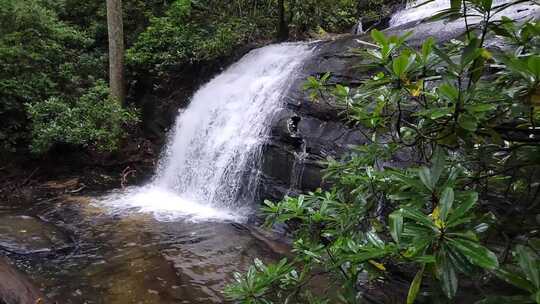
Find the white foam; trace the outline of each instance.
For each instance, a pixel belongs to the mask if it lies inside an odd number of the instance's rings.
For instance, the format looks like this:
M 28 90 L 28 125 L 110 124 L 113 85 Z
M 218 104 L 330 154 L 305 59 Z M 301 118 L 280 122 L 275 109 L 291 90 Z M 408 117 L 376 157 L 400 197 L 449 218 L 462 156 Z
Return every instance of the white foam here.
M 196 222 L 203 221 L 225 221 L 242 222 L 246 220 L 248 209 L 244 213 L 240 210 L 230 211 L 232 210 L 214 208 L 206 204 L 187 199 L 170 190 L 151 185 L 143 187 L 133 187 L 120 192 L 110 194 L 102 198 L 99 203 L 107 206 L 112 213 L 127 215 L 131 213 L 151 213 L 158 221 L 173 221 L 183 219 Z
M 426 0 L 411 0 L 407 2 L 406 8 L 395 13 L 391 18 L 390 23 L 390 27 L 394 27 L 413 22 L 418 22 L 433 16 L 443 10 L 450 8 L 450 1 L 446 0 L 436 0 L 429 2 Z M 516 20 L 527 18 L 531 18 L 538 14 L 538 7 L 530 2 L 524 2 L 509 7 L 493 16 L 490 20 L 500 20 L 501 16 L 506 16 Z M 450 27 L 454 29 L 464 26 L 464 22 L 460 19 L 452 21 L 443 21 L 435 22 L 430 24 L 431 29 L 435 34 L 440 30 L 444 30 Z M 512 0 L 493 0 L 493 7 L 507 3 L 508 3 Z M 468 23 L 475 24 L 480 22 L 482 18 L 476 17 L 469 17 Z

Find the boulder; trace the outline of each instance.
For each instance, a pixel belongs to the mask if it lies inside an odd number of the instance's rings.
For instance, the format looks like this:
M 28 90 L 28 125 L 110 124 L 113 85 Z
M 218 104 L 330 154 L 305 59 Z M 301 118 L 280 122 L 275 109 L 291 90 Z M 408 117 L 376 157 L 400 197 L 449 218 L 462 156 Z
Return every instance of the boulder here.
M 38 288 L 31 283 L 29 279 L 28 279 L 16 269 L 4 258 L 0 256 L 0 303 L 5 304 L 43 304 L 47 303 L 44 296 Z
M 346 107 L 329 96 L 316 101 L 311 100 L 308 93 L 301 88 L 309 76 L 318 77 L 330 72 L 329 85 L 341 84 L 352 88 L 357 87 L 365 80 L 373 75 L 375 70 L 363 68 L 361 64 L 366 63 L 360 55 L 352 50 L 363 48 L 371 41 L 370 35 L 345 35 L 332 40 L 314 43 L 313 55 L 306 61 L 293 81 L 291 87 L 285 94 L 283 108 L 272 121 L 270 139 L 264 148 L 261 172 L 262 179 L 259 191 L 261 199 L 279 200 L 286 194 L 294 194 L 314 190 L 319 187 L 325 188 L 329 186 L 322 180 L 324 166 L 321 162 L 330 157 L 336 159 L 343 158 L 351 151 L 351 147 L 366 144 L 368 141 L 361 127 L 352 125 L 346 121 Z M 419 46 L 425 38 L 434 34 L 426 24 L 421 27 L 415 26 L 415 32 L 407 39 L 410 46 Z M 458 37 L 463 33 L 463 29 L 455 29 L 451 32 L 436 33 L 437 38 L 442 41 Z M 399 166 L 410 161 L 410 155 L 396 155 L 391 166 Z M 403 34 L 407 28 L 400 27 L 386 30 L 387 35 Z
M 69 238 L 63 231 L 51 224 L 43 221 L 37 218 L 23 215 L 0 215 L 0 235 L 2 236 L 0 240 L 0 252 L 3 251 L 19 255 L 40 254 L 46 254 L 51 253 L 71 247 L 71 243 Z
M 339 83 L 354 87 L 361 83 L 363 74 L 357 71 L 358 57 L 351 53 L 352 49 L 360 46 L 356 40 L 357 36 L 346 36 L 335 40 L 323 42 L 316 44 L 313 56 L 304 64 L 284 98 L 285 104 L 283 108 L 272 121 L 270 140 L 265 144 L 261 172 L 262 177 L 260 195 L 262 199 L 280 200 L 285 194 L 296 194 L 302 192 L 314 190 L 319 187 L 328 187 L 322 178 L 324 166 L 321 162 L 330 157 L 335 158 L 343 157 L 350 150 L 351 146 L 363 144 L 367 141 L 360 128 L 348 125 L 343 114 L 346 109 L 334 100 L 328 99 L 312 101 L 302 87 L 308 76 L 319 76 L 328 72 L 332 73 L 328 83 L 334 84 Z

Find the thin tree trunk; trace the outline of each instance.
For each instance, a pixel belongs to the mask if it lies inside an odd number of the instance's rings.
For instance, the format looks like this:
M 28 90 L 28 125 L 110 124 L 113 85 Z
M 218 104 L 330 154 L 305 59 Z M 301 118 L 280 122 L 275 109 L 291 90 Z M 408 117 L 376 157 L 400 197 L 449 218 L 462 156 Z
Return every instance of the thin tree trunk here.
M 121 103 L 123 103 L 125 98 L 124 71 L 124 51 L 122 9 L 122 0 L 107 0 L 107 17 L 108 29 L 109 51 L 109 75 L 111 96 Z
M 284 0 L 278 0 L 278 16 L 279 20 L 278 27 L 278 37 L 277 37 L 279 41 L 284 41 L 288 40 L 289 36 L 289 30 L 288 25 L 285 18 L 285 7 Z

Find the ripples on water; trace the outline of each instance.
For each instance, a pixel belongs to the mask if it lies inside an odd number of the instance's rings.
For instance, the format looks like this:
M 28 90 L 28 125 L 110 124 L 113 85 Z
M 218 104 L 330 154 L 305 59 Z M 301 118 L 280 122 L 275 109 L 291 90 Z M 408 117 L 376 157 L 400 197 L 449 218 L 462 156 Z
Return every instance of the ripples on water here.
M 19 267 L 26 271 L 49 296 L 60 303 L 224 303 L 222 288 L 231 281 L 234 271 L 244 271 L 256 256 L 269 262 L 278 257 L 244 230 L 237 228 L 228 221 L 203 221 L 183 220 L 179 218 L 160 221 L 149 213 L 116 214 L 108 212 L 85 198 L 66 198 L 52 202 L 43 203 L 43 210 L 36 210 L 36 215 L 74 233 L 76 244 L 71 249 L 46 255 L 27 257 L 14 257 Z

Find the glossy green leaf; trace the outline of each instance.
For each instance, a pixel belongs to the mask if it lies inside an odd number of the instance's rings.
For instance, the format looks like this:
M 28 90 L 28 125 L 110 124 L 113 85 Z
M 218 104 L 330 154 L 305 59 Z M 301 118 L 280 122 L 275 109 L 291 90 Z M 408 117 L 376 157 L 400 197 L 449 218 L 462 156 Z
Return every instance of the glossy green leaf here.
M 375 29 L 371 31 L 371 36 L 374 41 L 381 46 L 387 45 L 387 40 L 385 35 L 380 31 L 376 29 Z
M 404 256 L 411 258 L 415 258 L 419 255 L 423 254 L 423 253 L 428 246 L 432 243 L 435 236 L 435 234 L 430 234 L 432 235 L 423 235 L 414 237 L 413 241 L 412 242 L 408 247 L 405 253 L 404 252 Z M 408 229 L 407 232 L 411 232 Z
M 493 0 L 483 0 L 481 1 L 482 7 L 486 12 L 490 10 L 492 8 Z
M 407 304 L 412 304 L 414 303 L 421 286 L 422 279 L 425 267 L 426 266 L 422 265 L 421 269 L 417 272 L 409 288 L 407 299 Z
M 431 171 L 431 180 L 433 188 L 436 186 L 445 168 L 445 165 L 446 155 L 442 148 L 438 147 L 437 147 L 433 155 Z
M 532 55 L 534 56 L 530 56 L 527 61 L 527 66 L 530 72 L 534 75 L 535 79 L 540 80 L 540 55 Z
M 496 269 L 494 273 L 501 279 L 508 283 L 513 285 L 521 289 L 532 293 L 535 289 L 535 288 L 527 279 L 523 277 L 519 274 L 518 273 L 501 268 L 497 269 Z
M 499 265 L 496 255 L 485 247 L 476 242 L 466 239 L 460 238 L 450 239 L 449 244 L 452 246 L 464 255 L 472 264 L 488 269 L 496 269 Z
M 466 274 L 470 274 L 474 272 L 474 266 L 467 260 L 465 256 L 455 249 L 449 246 L 445 245 L 445 249 L 450 260 L 458 272 Z
M 395 212 L 389 215 L 390 233 L 394 241 L 399 244 L 401 236 L 403 229 L 403 217 L 399 212 Z
M 466 193 L 465 197 L 458 207 L 453 210 L 449 216 L 447 222 L 447 227 L 451 227 L 455 226 L 457 222 L 465 216 L 467 215 L 467 214 L 476 203 L 478 199 L 478 193 L 474 192 L 470 192 Z
M 470 80 L 472 84 L 476 84 L 480 79 L 484 73 L 484 71 L 486 60 L 483 56 L 478 56 L 474 61 L 470 69 L 471 73 Z M 483 52 L 488 52 L 483 49 L 479 51 L 481 55 L 482 53 Z
M 421 180 L 428 190 L 433 191 L 434 187 L 434 183 L 431 175 L 431 171 L 430 169 L 426 167 L 423 167 L 419 169 L 418 174 Z
M 467 114 L 463 114 L 459 116 L 458 121 L 459 126 L 466 130 L 473 132 L 477 130 L 478 126 L 477 120 L 474 116 Z
M 457 66 L 452 60 L 446 53 L 446 52 L 436 47 L 434 47 L 433 50 L 434 53 L 441 59 L 446 62 L 451 70 L 453 70 L 457 69 Z
M 475 60 L 480 54 L 479 50 L 480 40 L 476 38 L 472 38 L 468 45 L 464 48 L 462 53 L 461 60 L 461 66 L 465 66 L 469 64 Z
M 384 243 L 378 236 L 375 232 L 371 231 L 370 231 L 366 233 L 366 238 L 368 241 L 370 243 L 375 246 L 379 248 L 384 248 Z
M 411 176 L 402 172 L 400 172 L 396 170 L 397 171 L 390 171 L 389 175 L 390 175 L 394 178 L 398 179 L 399 181 L 404 183 L 418 191 L 419 190 L 424 190 L 424 184 L 415 177 L 417 176 Z
M 404 207 L 400 209 L 400 212 L 404 218 L 407 218 L 413 220 L 417 223 L 425 227 L 431 228 L 433 229 L 437 229 L 432 220 L 428 216 L 421 212 L 412 208 Z
M 427 59 L 432 52 L 433 50 L 433 46 L 435 45 L 435 41 L 433 37 L 429 37 L 422 45 L 422 56 L 424 60 L 428 60 Z
M 457 179 L 463 171 L 463 168 L 460 166 L 455 166 L 451 168 L 449 173 L 448 178 L 444 184 L 443 188 L 444 187 L 454 187 Z
M 454 192 L 452 188 L 448 187 L 443 190 L 439 201 L 440 211 L 440 217 L 442 221 L 446 221 L 448 215 L 450 210 L 452 207 L 454 200 Z
M 441 250 L 436 258 L 436 267 L 442 290 L 443 290 L 446 296 L 450 299 L 454 297 L 457 291 L 458 285 L 458 280 L 455 269 L 445 251 Z
M 403 53 L 395 59 L 393 60 L 392 65 L 392 70 L 395 76 L 400 77 L 404 77 L 413 63 L 414 63 L 415 56 L 416 55 L 407 53 Z
M 539 267 L 538 258 L 535 253 L 528 248 L 519 244 L 516 248 L 517 259 L 520 266 L 523 271 L 526 275 L 529 281 L 531 281 L 536 288 L 540 290 L 540 282 Z
M 444 98 L 451 102 L 455 101 L 458 99 L 459 95 L 459 90 L 451 84 L 445 83 L 441 85 L 440 85 L 437 90 L 439 95 Z
M 496 106 L 492 104 L 471 104 L 473 105 L 469 105 L 465 106 L 465 109 L 469 112 L 474 113 L 483 112 L 487 112 L 492 111 L 496 109 Z
M 448 107 L 443 107 L 445 108 L 440 108 L 432 109 L 428 112 L 429 114 L 429 118 L 435 120 L 446 116 L 452 113 L 453 111 L 452 109 Z
M 416 256 L 412 258 L 414 261 L 419 262 L 425 264 L 431 264 L 436 262 L 436 260 L 434 256 L 432 255 L 423 255 L 421 256 Z

